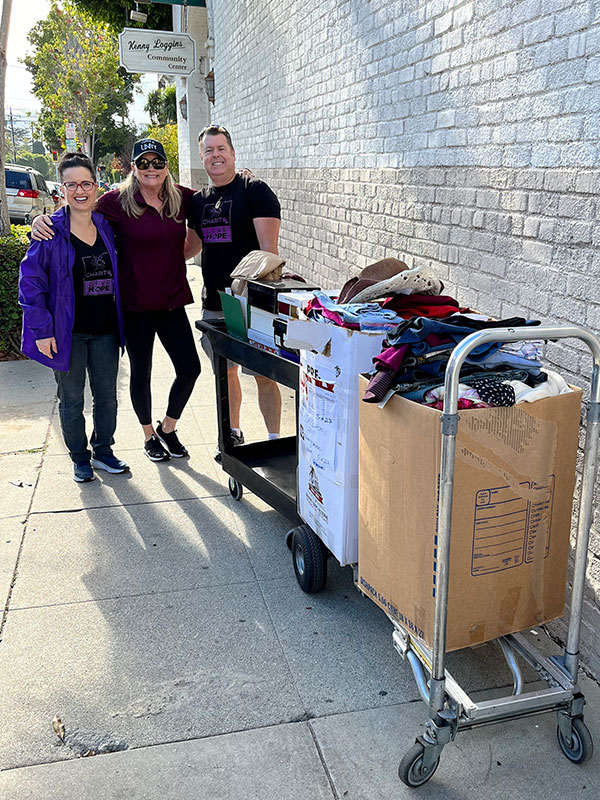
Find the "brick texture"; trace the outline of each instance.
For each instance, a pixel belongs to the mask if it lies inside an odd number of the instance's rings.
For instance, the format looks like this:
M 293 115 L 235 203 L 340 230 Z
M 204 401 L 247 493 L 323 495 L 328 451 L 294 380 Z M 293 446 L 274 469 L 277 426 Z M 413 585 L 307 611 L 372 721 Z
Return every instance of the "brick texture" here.
M 338 286 L 364 266 L 384 256 L 397 255 L 414 265 L 430 265 L 460 302 L 497 316 L 522 314 L 554 324 L 576 322 L 600 332 L 600 191 L 600 13 L 592 0 L 344 0 L 265 0 L 259 4 L 209 0 L 216 92 L 212 120 L 231 129 L 239 165 L 249 165 L 279 193 L 283 211 L 281 249 L 292 269 L 329 287 Z M 600 515 L 597 503 L 587 579 L 582 646 L 583 664 L 600 678 Z M 587 351 L 575 340 L 548 347 L 548 358 L 569 380 L 588 389 L 591 366 Z M 557 638 L 564 638 L 565 620 L 550 626 Z

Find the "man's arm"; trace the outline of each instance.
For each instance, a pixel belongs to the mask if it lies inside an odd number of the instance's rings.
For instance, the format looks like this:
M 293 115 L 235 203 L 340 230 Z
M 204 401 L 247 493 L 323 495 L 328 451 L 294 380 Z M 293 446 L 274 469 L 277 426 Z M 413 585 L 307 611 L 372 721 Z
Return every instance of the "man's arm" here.
M 253 221 L 259 243 L 260 249 L 271 253 L 278 254 L 278 238 L 280 226 L 280 220 L 276 218 L 266 217 L 255 217 Z
M 188 227 L 186 238 L 184 245 L 184 257 L 186 261 L 200 253 L 202 249 L 202 241 L 193 229 Z

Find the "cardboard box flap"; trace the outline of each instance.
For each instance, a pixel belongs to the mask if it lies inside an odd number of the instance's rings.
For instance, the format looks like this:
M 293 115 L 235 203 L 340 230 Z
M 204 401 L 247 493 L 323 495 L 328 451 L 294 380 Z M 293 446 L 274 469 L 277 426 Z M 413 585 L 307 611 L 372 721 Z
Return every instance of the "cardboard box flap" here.
M 290 320 L 288 324 L 287 334 L 285 342 L 287 346 L 295 349 L 312 351 L 323 354 L 333 335 L 329 325 L 324 324 L 319 324 L 312 321 L 298 320 Z

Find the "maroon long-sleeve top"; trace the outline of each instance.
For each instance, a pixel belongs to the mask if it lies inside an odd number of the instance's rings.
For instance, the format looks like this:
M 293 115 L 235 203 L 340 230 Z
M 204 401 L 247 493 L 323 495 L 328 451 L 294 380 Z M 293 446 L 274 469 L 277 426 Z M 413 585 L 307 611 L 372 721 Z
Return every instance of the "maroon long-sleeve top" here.
M 118 269 L 123 307 L 125 311 L 171 310 L 191 303 L 193 299 L 186 275 L 186 266 L 183 254 L 189 205 L 194 190 L 178 185 L 182 195 L 181 212 L 176 220 L 163 215 L 145 202 L 140 192 L 135 195 L 136 202 L 145 210 L 141 217 L 129 217 L 121 207 L 118 190 L 111 191 L 98 198 L 97 209 L 111 224 L 114 231 L 118 256 Z

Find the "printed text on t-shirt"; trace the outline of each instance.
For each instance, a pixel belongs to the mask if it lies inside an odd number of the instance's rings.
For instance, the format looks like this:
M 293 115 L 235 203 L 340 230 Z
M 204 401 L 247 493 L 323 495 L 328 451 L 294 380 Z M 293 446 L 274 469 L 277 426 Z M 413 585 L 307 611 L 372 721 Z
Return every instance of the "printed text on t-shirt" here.
M 208 205 L 204 207 L 202 221 L 202 237 L 204 242 L 208 244 L 221 243 L 229 243 L 232 241 L 231 220 L 231 215 L 232 201 L 228 200 L 222 202 L 218 209 L 213 205 Z

